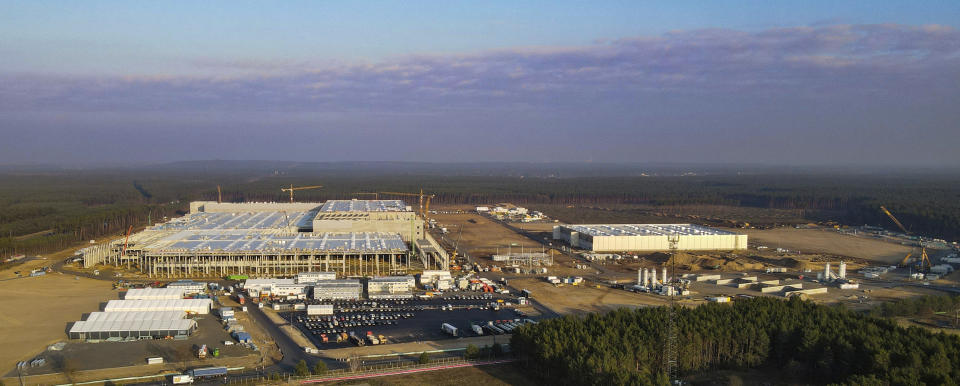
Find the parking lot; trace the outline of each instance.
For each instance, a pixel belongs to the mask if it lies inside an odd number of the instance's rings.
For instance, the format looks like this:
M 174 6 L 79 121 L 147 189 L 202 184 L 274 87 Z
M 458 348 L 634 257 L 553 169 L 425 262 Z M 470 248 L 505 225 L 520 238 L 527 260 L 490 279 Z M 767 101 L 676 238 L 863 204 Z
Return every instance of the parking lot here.
M 445 323 L 457 328 L 459 337 L 478 336 L 472 328 L 472 324 L 484 326 L 491 322 L 523 320 L 529 318 L 525 313 L 515 308 L 516 298 L 491 294 L 473 293 L 428 299 L 338 301 L 334 302 L 334 315 L 308 315 L 302 311 L 281 313 L 283 317 L 296 326 L 321 349 L 329 349 L 355 346 L 356 342 L 351 343 L 349 338 L 338 342 L 337 334 L 352 332 L 361 339 L 369 332 L 375 336 L 384 335 L 387 343 L 402 343 L 428 341 L 454 338 L 451 334 L 443 331 L 440 326 Z M 506 333 L 505 329 L 487 328 L 483 330 L 484 335 Z M 328 343 L 322 342 L 322 333 L 328 337 Z M 512 323 L 508 329 L 514 328 Z

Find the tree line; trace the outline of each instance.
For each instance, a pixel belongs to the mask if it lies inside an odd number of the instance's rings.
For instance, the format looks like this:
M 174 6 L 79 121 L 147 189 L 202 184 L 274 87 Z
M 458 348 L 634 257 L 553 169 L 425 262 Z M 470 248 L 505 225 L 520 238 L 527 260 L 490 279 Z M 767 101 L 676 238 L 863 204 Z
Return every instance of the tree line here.
M 903 328 L 890 321 L 852 312 L 840 307 L 821 306 L 798 298 L 783 300 L 766 297 L 760 297 L 729 304 L 705 304 L 692 309 L 677 308 L 678 369 L 681 376 L 710 370 L 727 369 L 743 370 L 763 368 L 774 369 L 786 379 L 820 383 L 874 384 L 955 384 L 960 378 L 960 336 L 932 333 L 916 327 Z M 663 361 L 669 310 L 664 307 L 634 309 L 622 309 L 604 314 L 591 314 L 583 317 L 568 316 L 522 327 L 514 332 L 510 346 L 528 370 L 543 383 L 587 385 L 668 384 Z

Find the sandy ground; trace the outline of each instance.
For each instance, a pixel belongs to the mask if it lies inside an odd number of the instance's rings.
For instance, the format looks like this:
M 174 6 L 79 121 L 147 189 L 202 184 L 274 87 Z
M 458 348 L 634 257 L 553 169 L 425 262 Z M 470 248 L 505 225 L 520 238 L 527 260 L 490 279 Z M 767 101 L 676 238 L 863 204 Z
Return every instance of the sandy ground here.
M 774 249 L 778 247 L 805 253 L 824 253 L 865 259 L 888 264 L 898 263 L 907 254 L 911 252 L 911 247 L 869 238 L 842 234 L 829 230 L 784 228 L 764 230 L 754 230 L 750 229 L 742 230 L 749 236 L 751 243 L 760 243 Z
M 58 259 L 67 255 L 55 254 L 47 256 L 48 260 L 31 261 L 12 269 L 0 271 L 0 323 L 0 372 L 5 373 L 15 367 L 18 361 L 30 359 L 46 349 L 48 345 L 68 339 L 66 332 L 68 324 L 81 319 L 84 314 L 100 310 L 100 304 L 119 297 L 117 291 L 113 290 L 111 282 L 81 278 L 77 279 L 73 276 L 54 273 L 39 277 L 16 278 L 13 271 L 20 271 L 28 274 L 31 269 L 51 265 Z
M 629 308 L 634 308 L 651 305 L 664 305 L 668 303 L 667 298 L 653 295 L 634 293 L 605 286 L 598 288 L 594 285 L 567 285 L 560 287 L 555 286 L 539 278 L 517 278 L 511 280 L 511 286 L 530 290 L 536 300 L 553 311 L 562 314 L 580 314 L 594 312 L 603 312 L 617 309 L 622 307 Z
M 523 236 L 513 232 L 487 218 L 474 213 L 463 213 L 461 214 L 436 214 L 431 217 L 436 219 L 440 227 L 447 227 L 448 233 L 444 237 L 452 243 L 456 243 L 459 237 L 460 249 L 464 249 L 473 256 L 482 257 L 488 257 L 496 252 L 507 253 L 508 249 L 515 252 L 520 252 L 521 246 L 525 248 L 532 248 L 537 251 L 541 251 L 541 245 Z M 462 236 L 459 228 L 462 224 Z
M 537 385 L 535 381 L 524 376 L 523 369 L 512 364 L 471 367 L 416 373 L 408 375 L 372 378 L 360 380 L 332 383 L 332 385 L 370 385 L 374 386 L 385 385 L 482 385 L 489 386 L 512 385 Z

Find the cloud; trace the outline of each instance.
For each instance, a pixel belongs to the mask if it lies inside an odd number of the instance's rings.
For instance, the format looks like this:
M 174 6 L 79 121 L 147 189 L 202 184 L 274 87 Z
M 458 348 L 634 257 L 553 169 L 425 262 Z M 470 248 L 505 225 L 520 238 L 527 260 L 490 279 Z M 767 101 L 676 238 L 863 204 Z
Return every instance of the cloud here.
M 630 105 L 635 99 L 687 95 L 725 95 L 766 97 L 782 95 L 805 98 L 898 97 L 913 93 L 920 96 L 932 93 L 956 98 L 960 61 L 960 31 L 946 26 L 883 25 L 830 25 L 771 29 L 754 32 L 716 29 L 671 32 L 660 36 L 627 38 L 578 47 L 537 47 L 483 52 L 466 55 L 413 55 L 373 64 L 326 64 L 313 67 L 309 63 L 200 59 L 191 62 L 204 68 L 244 69 L 243 74 L 227 77 L 100 77 L 0 74 L 0 111 L 248 111 L 253 110 L 331 112 L 407 112 L 455 110 L 552 109 L 595 104 Z

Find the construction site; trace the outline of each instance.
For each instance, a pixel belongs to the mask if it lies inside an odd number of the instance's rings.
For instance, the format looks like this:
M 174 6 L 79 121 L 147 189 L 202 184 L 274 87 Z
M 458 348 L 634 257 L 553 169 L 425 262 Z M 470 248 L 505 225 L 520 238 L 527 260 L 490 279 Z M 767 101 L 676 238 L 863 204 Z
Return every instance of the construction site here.
M 106 264 L 133 270 L 154 278 L 195 277 L 222 277 L 234 274 L 261 276 L 289 275 L 304 271 L 335 271 L 344 276 L 401 274 L 434 266 L 446 266 L 450 257 L 424 229 L 423 221 L 400 200 L 333 200 L 322 203 L 239 203 L 191 202 L 189 215 L 149 227 L 144 230 L 104 244 L 85 248 L 81 251 L 85 268 Z
M 409 193 L 418 200 L 416 207 L 399 200 L 381 200 L 378 193 L 370 200 L 355 199 L 309 202 L 240 202 L 194 201 L 187 214 L 85 248 L 66 260 L 71 268 L 30 276 L 37 281 L 75 274 L 73 285 L 109 279 L 120 292 L 98 292 L 100 307 L 73 310 L 63 322 L 68 329 L 43 336 L 43 343 L 60 342 L 20 362 L 18 373 L 55 378 L 61 362 L 83 357 L 100 358 L 87 364 L 90 380 L 156 351 L 162 360 L 189 363 L 187 369 L 223 363 L 243 364 L 235 370 L 242 378 L 253 361 L 289 367 L 294 360 L 321 361 L 347 372 L 353 357 L 386 355 L 384 361 L 416 361 L 409 355 L 387 354 L 381 346 L 404 347 L 404 351 L 463 348 L 459 340 L 489 344 L 509 341 L 510 330 L 556 316 L 673 304 L 687 307 L 765 296 L 782 298 L 799 297 L 826 304 L 842 304 L 856 310 L 901 298 L 932 294 L 955 281 L 951 265 L 960 261 L 945 250 L 928 253 L 923 241 L 896 242 L 824 229 L 726 229 L 695 224 L 571 224 L 491 217 L 452 205 L 430 210 L 430 194 Z M 110 352 L 129 352 L 128 360 L 111 357 Z M 198 375 L 179 366 L 177 377 Z M 461 354 L 440 352 L 436 355 L 453 358 Z

